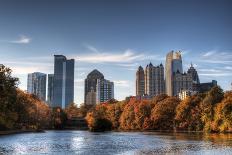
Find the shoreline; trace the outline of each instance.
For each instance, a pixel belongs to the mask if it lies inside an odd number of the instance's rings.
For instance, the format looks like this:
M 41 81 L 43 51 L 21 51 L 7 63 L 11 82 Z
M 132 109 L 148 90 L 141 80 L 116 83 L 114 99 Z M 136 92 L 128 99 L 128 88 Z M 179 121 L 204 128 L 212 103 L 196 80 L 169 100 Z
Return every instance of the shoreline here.
M 0 131 L 0 136 L 7 135 L 17 134 L 26 133 L 33 133 L 46 132 L 43 130 L 6 130 L 4 131 Z
M 196 131 L 182 131 L 166 130 L 111 130 L 109 131 L 94 131 L 97 132 L 141 132 L 141 133 L 145 132 L 149 132 L 153 133 L 151 132 L 162 133 L 176 133 L 193 134 L 219 134 L 217 135 L 222 134 L 232 134 L 232 132 L 212 132 Z M 16 134 L 27 133 L 39 133 L 49 131 L 53 130 L 51 131 L 86 131 L 91 132 L 95 133 L 94 132 L 89 130 L 75 129 L 62 129 L 58 130 L 52 129 L 48 129 L 44 130 L 18 130 L 0 131 L 0 136 Z

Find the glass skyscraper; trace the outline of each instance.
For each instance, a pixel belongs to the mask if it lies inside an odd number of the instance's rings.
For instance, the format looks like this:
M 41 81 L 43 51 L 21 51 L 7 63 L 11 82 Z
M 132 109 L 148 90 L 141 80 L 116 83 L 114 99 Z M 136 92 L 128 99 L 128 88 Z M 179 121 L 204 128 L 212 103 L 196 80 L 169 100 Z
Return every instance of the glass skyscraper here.
M 51 105 L 53 101 L 54 92 L 53 91 L 54 76 L 54 74 L 48 74 L 48 82 L 47 97 L 47 101 L 49 105 Z
M 67 60 L 67 58 L 65 56 L 61 55 L 54 55 L 54 70 L 53 89 L 53 96 L 52 107 L 58 107 L 65 108 L 71 103 L 74 101 L 74 68 L 75 60 L 73 59 Z
M 171 52 L 167 54 L 166 58 L 165 73 L 165 81 L 166 93 L 168 96 L 172 96 L 174 95 L 173 90 L 173 73 L 174 73 L 178 72 L 182 74 L 183 72 L 182 62 L 181 53 L 180 51 L 176 52 L 172 51 Z
M 47 75 L 43 73 L 37 72 L 32 73 L 28 74 L 27 85 L 27 92 L 35 95 L 40 99 L 43 101 L 46 101 L 46 77 Z

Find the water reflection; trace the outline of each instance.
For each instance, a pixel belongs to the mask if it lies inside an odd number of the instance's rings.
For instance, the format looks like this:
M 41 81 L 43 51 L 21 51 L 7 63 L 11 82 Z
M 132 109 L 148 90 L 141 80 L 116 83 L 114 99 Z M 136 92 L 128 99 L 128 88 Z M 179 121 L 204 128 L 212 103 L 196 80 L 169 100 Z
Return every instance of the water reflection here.
M 13 135 L 1 136 L 0 139 L 0 154 L 97 154 L 101 155 L 116 154 L 186 154 L 231 154 L 232 150 L 232 134 L 207 134 L 197 133 L 193 134 L 183 133 L 175 133 L 139 132 L 115 132 L 97 133 L 93 133 L 86 131 L 48 131 L 44 133 L 33 133 Z

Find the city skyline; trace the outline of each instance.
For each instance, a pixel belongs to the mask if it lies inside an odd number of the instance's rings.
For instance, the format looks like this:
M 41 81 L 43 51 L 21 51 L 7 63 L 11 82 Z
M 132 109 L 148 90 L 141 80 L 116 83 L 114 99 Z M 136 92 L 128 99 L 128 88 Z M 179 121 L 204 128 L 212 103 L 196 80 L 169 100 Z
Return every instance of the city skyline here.
M 91 70 L 95 69 L 99 69 L 109 80 L 114 82 L 115 92 L 115 98 L 121 100 L 130 95 L 135 95 L 135 73 L 139 65 L 144 66 L 150 62 L 154 64 L 165 63 L 165 57 L 168 52 L 172 50 L 178 50 L 182 51 L 183 64 L 183 70 L 187 70 L 192 62 L 198 72 L 201 82 L 207 82 L 215 79 L 221 87 L 225 90 L 231 89 L 232 65 L 232 43 L 231 31 L 232 23 L 230 18 L 232 13 L 231 7 L 231 1 L 211 1 L 197 2 L 191 1 L 178 3 L 165 1 L 145 2 L 123 1 L 113 2 L 101 1 L 88 3 L 83 1 L 66 3 L 60 2 L 34 2 L 26 1 L 23 5 L 17 1 L 12 4 L 9 0 L 1 3 L 0 10 L 1 25 L 0 28 L 0 49 L 1 63 L 13 69 L 13 75 L 20 78 L 20 88 L 26 91 L 27 81 L 27 74 L 33 72 L 42 72 L 48 74 L 53 73 L 53 54 L 62 54 L 68 57 L 76 59 L 75 68 L 75 97 L 74 102 L 79 104 L 84 102 L 84 79 Z

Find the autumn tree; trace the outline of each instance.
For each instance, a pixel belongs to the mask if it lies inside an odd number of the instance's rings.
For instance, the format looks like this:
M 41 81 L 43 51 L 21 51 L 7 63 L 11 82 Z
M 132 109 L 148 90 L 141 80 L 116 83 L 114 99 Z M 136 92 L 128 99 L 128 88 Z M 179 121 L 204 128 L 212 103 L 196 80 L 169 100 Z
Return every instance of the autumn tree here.
M 203 128 L 203 124 L 201 119 L 201 115 L 200 102 L 201 102 L 203 98 L 202 99 L 201 95 L 194 95 L 196 96 L 189 97 L 182 101 L 180 103 L 177 107 L 176 110 L 175 123 L 178 130 L 182 130 L 197 131 L 201 131 Z
M 157 103 L 153 109 L 152 108 L 151 119 L 153 121 L 154 129 L 167 130 L 172 130 L 174 128 L 175 124 L 174 120 L 175 116 L 176 108 L 180 101 L 180 100 L 175 97 L 169 97 Z
M 232 131 L 232 92 L 227 92 L 224 97 L 224 98 L 221 102 L 217 104 L 214 110 L 215 110 L 214 121 L 213 120 L 213 125 L 212 129 L 215 131 L 221 132 L 225 132 Z
M 212 128 L 211 127 L 214 116 L 214 107 L 215 107 L 217 103 L 221 102 L 221 99 L 222 101 L 224 95 L 223 91 L 219 86 L 215 86 L 209 91 L 204 99 L 201 104 L 202 113 L 202 117 L 201 118 L 204 124 L 204 130 L 208 132 L 210 132 Z

